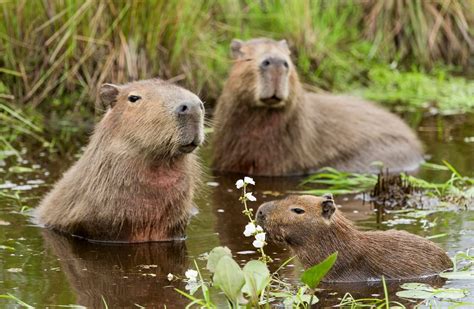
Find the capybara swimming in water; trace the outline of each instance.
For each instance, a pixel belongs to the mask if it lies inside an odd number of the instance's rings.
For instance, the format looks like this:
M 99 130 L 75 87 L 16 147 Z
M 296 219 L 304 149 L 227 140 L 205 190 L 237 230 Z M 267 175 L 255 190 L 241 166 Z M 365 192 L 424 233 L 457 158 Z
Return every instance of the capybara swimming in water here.
M 203 130 L 204 109 L 203 104 L 197 96 L 182 88 L 158 79 L 152 79 L 121 85 L 104 84 L 100 91 L 101 100 L 108 110 L 97 125 L 83 155 L 64 175 L 49 194 L 45 197 L 36 210 L 37 221 L 49 228 L 93 240 L 131 242 L 160 241 L 182 238 L 189 219 L 194 209 L 192 200 L 193 192 L 200 177 L 201 169 L 193 150 L 203 142 L 204 135 Z
M 392 171 L 415 169 L 422 161 L 422 148 L 415 134 L 400 118 L 369 102 L 353 97 L 313 93 L 303 90 L 295 68 L 290 58 L 290 53 L 286 41 L 278 41 L 262 38 L 245 42 L 237 40 L 232 41 L 231 48 L 234 62 L 214 113 L 215 127 L 213 147 L 213 167 L 218 171 L 267 176 L 301 175 L 309 173 L 323 167 L 332 167 L 340 170 L 364 172 L 377 170 L 381 167 L 370 166 L 374 162 L 383 162 L 384 166 Z
M 355 282 L 379 279 L 383 276 L 387 279 L 408 279 L 435 275 L 452 267 L 452 262 L 443 250 L 432 242 L 422 237 L 403 231 L 392 230 L 384 231 L 360 231 L 336 209 L 332 196 L 317 197 L 313 196 L 291 196 L 286 199 L 265 203 L 260 206 L 256 214 L 257 223 L 262 226 L 271 240 L 287 245 L 307 268 L 321 262 L 331 254 L 337 251 L 338 257 L 335 264 L 324 279 L 329 282 Z

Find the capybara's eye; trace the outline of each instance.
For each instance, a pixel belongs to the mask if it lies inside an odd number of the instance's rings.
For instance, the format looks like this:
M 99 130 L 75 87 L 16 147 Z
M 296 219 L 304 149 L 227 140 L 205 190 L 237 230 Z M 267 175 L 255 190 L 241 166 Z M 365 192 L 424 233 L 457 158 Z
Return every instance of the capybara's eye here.
M 305 213 L 305 210 L 304 210 L 300 208 L 292 208 L 291 211 L 297 214 L 301 214 Z
M 289 67 L 289 65 L 287 61 L 284 61 L 283 63 L 284 67 L 288 69 Z
M 141 97 L 136 95 L 131 95 L 128 97 L 128 101 L 134 103 L 141 99 Z

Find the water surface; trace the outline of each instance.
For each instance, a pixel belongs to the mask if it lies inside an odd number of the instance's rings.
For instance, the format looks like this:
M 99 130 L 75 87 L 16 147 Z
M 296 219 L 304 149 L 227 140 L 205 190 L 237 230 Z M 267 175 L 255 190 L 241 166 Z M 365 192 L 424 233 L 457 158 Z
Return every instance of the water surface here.
M 96 244 L 63 236 L 33 225 L 25 213 L 25 207 L 35 207 L 41 197 L 70 165 L 74 158 L 73 154 L 81 151 L 75 146 L 68 147 L 63 144 L 61 153 L 51 154 L 33 144 L 24 150 L 20 161 L 14 154 L 0 161 L 0 193 L 9 196 L 0 198 L 0 294 L 9 293 L 31 305 L 39 307 L 58 305 L 77 304 L 93 308 L 103 308 L 107 302 L 109 308 L 130 307 L 182 308 L 189 302 L 175 292 L 174 288 L 184 289 L 186 285 L 178 281 L 169 282 L 166 277 L 168 273 L 181 275 L 197 261 L 200 265 L 205 265 L 204 255 L 217 245 L 229 246 L 237 260 L 243 264 L 249 259 L 258 257 L 251 245 L 252 239 L 244 237 L 242 233 L 247 222 L 242 213 L 242 207 L 238 200 L 240 193 L 234 185 L 239 175 L 212 175 L 206 180 L 207 184 L 197 195 L 197 201 L 200 211 L 188 228 L 186 241 L 174 243 L 157 243 L 126 245 L 114 245 Z M 474 213 L 470 211 L 440 212 L 428 217 L 428 222 L 435 222 L 431 227 L 417 219 L 414 223 L 391 226 L 387 221 L 396 219 L 396 215 L 380 214 L 370 205 L 353 196 L 337 196 L 337 202 L 342 205 L 341 210 L 362 229 L 403 229 L 422 236 L 436 235 L 446 233 L 444 237 L 433 239 L 452 256 L 458 251 L 464 251 L 474 246 Z M 431 162 L 440 163 L 442 159 L 450 162 L 463 174 L 473 176 L 474 158 L 474 119 L 473 115 L 422 118 L 419 114 L 411 114 L 404 117 L 417 131 L 424 143 Z M 262 202 L 282 197 L 290 191 L 303 189 L 299 186 L 301 178 L 256 178 L 254 193 L 258 201 L 249 205 L 256 209 Z M 346 291 L 358 297 L 383 294 L 379 283 L 351 285 L 324 285 L 325 290 L 318 294 L 325 305 L 337 303 Z M 274 269 L 292 255 L 284 248 L 269 245 L 266 250 L 275 261 L 270 266 Z M 446 282 L 437 279 L 433 285 L 470 289 L 470 295 L 464 301 L 474 301 L 474 284 L 467 281 Z M 296 260 L 282 271 L 282 278 L 289 281 L 295 280 L 302 270 Z M 437 171 L 420 171 L 421 176 L 431 180 L 445 180 L 448 174 Z M 32 172 L 16 173 L 12 166 L 20 166 L 34 168 Z M 13 307 L 14 301 L 0 299 L 0 307 Z M 391 298 L 398 288 L 398 284 L 389 284 Z M 78 140 L 80 145 L 85 142 L 85 134 L 75 133 L 81 136 Z M 20 199 L 15 199 L 14 194 L 19 194 Z

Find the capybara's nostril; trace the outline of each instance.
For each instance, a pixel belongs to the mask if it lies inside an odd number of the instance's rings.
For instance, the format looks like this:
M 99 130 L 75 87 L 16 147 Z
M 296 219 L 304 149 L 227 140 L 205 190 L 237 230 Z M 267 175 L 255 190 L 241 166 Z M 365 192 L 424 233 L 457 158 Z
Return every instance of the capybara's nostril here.
M 266 68 L 270 66 L 271 64 L 271 59 L 269 58 L 264 60 L 263 60 L 261 64 L 262 69 L 263 68 Z
M 188 105 L 187 104 L 183 104 L 179 106 L 178 109 L 178 113 L 181 114 L 185 114 L 189 109 Z
M 201 108 L 202 103 L 200 101 L 198 102 L 186 102 L 179 105 L 175 110 L 178 115 L 186 115 L 191 114 L 202 111 L 202 106 Z
M 263 210 L 261 209 L 260 208 L 257 212 L 257 218 L 261 220 L 265 219 L 265 214 Z

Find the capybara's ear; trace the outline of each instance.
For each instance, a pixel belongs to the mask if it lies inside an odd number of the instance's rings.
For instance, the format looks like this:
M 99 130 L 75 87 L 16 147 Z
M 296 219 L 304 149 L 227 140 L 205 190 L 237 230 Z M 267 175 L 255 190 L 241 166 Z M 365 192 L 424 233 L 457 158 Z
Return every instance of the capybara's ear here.
M 243 56 L 243 53 L 241 49 L 244 44 L 244 42 L 240 40 L 236 39 L 233 39 L 230 45 L 231 55 L 233 59 L 236 59 Z
M 334 201 L 331 199 L 327 199 L 322 202 L 322 215 L 325 219 L 329 220 L 334 213 L 336 208 L 335 207 Z
M 113 108 L 117 100 L 117 97 L 119 93 L 119 86 L 112 84 L 106 83 L 101 86 L 100 91 L 100 98 L 102 102 L 102 106 L 105 108 Z
M 288 53 L 288 55 L 292 53 L 291 52 L 288 45 L 286 40 L 285 39 L 278 41 L 278 45 Z

